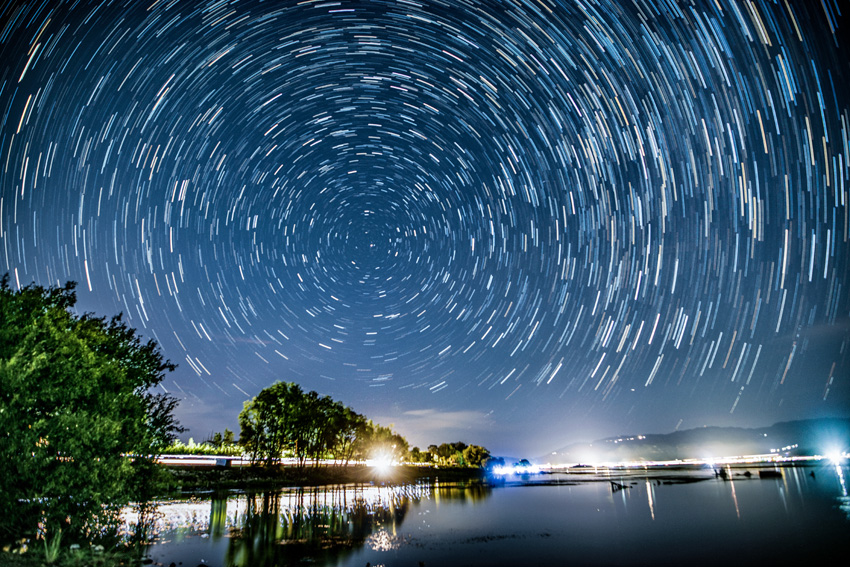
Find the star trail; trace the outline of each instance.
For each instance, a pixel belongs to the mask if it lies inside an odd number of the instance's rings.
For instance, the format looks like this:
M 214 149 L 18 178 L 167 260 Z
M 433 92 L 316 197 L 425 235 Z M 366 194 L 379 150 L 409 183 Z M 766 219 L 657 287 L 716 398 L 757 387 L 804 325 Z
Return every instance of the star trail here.
M 568 441 L 624 432 L 663 432 L 705 425 L 754 425 L 850 412 L 850 263 L 848 257 L 850 190 L 850 68 L 845 1 L 699 1 L 230 1 L 7 2 L 0 12 L 0 273 L 9 272 L 12 285 L 77 283 L 81 310 L 123 315 L 143 336 L 153 338 L 179 368 L 165 380 L 165 389 L 183 399 L 176 416 L 197 436 L 234 426 L 243 402 L 276 379 L 299 382 L 396 428 L 415 445 L 462 439 L 499 451 L 543 451 Z

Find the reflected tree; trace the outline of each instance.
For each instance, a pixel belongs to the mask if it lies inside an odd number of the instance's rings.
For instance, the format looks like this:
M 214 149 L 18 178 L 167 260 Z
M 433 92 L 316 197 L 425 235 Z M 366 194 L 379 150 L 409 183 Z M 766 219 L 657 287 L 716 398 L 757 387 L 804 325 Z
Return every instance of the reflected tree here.
M 328 489 L 317 487 L 284 492 L 249 495 L 247 508 L 236 529 L 232 532 L 225 558 L 225 564 L 242 567 L 257 567 L 296 564 L 306 560 L 319 562 L 343 559 L 348 554 L 360 547 L 376 529 L 385 528 L 398 529 L 410 508 L 410 499 L 405 496 L 394 497 L 377 505 L 356 497 L 349 499 L 350 485 Z

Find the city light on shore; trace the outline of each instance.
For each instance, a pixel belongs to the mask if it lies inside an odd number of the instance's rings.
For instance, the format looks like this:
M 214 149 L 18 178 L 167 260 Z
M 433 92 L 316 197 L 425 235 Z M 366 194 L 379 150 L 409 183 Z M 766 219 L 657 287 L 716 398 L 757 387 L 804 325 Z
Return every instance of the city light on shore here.
M 704 458 L 662 460 L 610 461 L 571 463 L 547 463 L 538 465 L 540 470 L 549 472 L 570 470 L 595 469 L 639 468 L 654 467 L 746 465 L 778 465 L 801 464 L 816 462 L 827 460 L 833 463 L 841 463 L 847 460 L 850 456 L 847 452 L 836 452 L 825 455 L 793 456 L 785 456 L 774 454 L 767 454 L 745 455 Z

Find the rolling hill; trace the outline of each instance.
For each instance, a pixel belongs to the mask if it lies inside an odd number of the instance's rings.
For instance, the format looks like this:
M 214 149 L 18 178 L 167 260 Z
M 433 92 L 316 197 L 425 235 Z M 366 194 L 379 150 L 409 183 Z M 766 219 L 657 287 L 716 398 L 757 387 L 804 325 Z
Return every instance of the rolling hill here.
M 825 454 L 836 451 L 850 451 L 850 419 L 838 418 L 819 419 L 783 422 L 761 428 L 707 427 L 674 432 L 667 434 L 631 434 L 597 440 L 590 443 L 575 443 L 565 446 L 537 459 L 539 462 L 562 463 L 617 462 L 628 461 L 656 461 L 697 458 L 701 459 L 743 455 L 778 453 L 790 456 Z

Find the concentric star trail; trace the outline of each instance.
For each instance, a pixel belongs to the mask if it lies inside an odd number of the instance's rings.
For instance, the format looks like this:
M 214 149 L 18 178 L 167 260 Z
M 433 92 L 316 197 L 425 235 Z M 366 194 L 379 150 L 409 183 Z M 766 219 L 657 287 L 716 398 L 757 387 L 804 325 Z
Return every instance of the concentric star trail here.
M 373 416 L 389 419 L 415 443 L 421 415 L 443 421 L 445 435 L 515 448 L 534 435 L 544 448 L 573 432 L 663 431 L 706 423 L 751 425 L 847 412 L 850 407 L 850 264 L 848 260 L 850 189 L 850 51 L 846 40 L 847 2 L 735 1 L 281 1 L 17 2 L 0 9 L 0 268 L 18 286 L 79 281 L 80 308 L 107 315 L 120 312 L 180 367 L 164 384 L 184 399 L 177 416 L 197 433 L 233 425 L 242 401 L 276 379 L 300 382 Z

